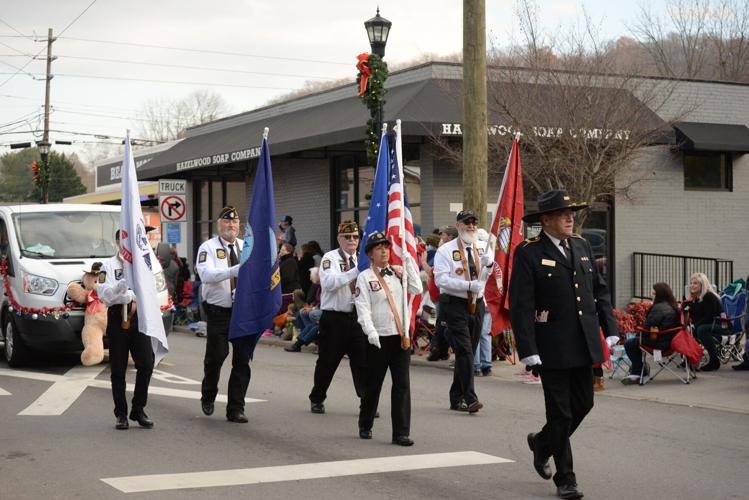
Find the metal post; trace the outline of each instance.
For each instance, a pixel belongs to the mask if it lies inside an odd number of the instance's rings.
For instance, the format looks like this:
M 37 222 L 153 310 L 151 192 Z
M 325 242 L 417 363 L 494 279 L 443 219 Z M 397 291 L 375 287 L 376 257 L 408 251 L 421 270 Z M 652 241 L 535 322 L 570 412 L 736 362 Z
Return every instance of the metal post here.
M 53 60 L 52 53 L 52 43 L 54 42 L 53 33 L 53 28 L 48 28 L 46 67 L 45 98 L 44 120 L 43 143 L 49 145 L 49 131 L 50 97 L 50 83 L 53 76 L 51 73 L 51 64 Z M 49 172 L 48 157 L 48 153 L 41 156 L 42 167 L 44 174 L 42 178 L 41 191 L 41 203 L 48 203 Z

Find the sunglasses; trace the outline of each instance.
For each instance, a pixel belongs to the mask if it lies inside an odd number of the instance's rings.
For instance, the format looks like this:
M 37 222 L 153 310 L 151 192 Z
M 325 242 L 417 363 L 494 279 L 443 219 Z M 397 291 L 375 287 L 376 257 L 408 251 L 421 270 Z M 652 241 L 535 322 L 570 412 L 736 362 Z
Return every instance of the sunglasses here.
M 358 240 L 360 236 L 356 235 L 340 235 L 344 238 L 349 241 L 354 240 Z

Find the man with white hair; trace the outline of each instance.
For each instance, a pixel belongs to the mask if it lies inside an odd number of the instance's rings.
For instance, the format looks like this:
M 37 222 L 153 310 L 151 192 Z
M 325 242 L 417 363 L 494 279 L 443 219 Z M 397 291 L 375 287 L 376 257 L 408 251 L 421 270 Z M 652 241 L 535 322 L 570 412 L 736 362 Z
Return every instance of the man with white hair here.
M 440 289 L 440 316 L 446 323 L 455 356 L 454 379 L 449 393 L 450 399 L 450 408 L 457 411 L 477 412 L 483 407 L 474 390 L 473 356 L 479 339 L 484 313 L 483 295 L 485 282 L 479 280 L 481 268 L 493 266 L 493 257 L 486 253 L 482 255 L 477 244 L 478 218 L 472 210 L 464 210 L 458 213 L 456 220 L 457 238 L 440 246 L 435 256 L 434 274 L 436 283 Z

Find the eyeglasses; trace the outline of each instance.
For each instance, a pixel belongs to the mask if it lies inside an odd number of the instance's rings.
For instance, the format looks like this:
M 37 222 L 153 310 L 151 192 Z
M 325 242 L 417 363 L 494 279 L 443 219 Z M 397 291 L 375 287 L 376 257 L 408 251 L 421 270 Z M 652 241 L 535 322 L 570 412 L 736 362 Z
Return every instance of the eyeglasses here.
M 356 235 L 340 235 L 344 238 L 349 241 L 354 240 L 358 240 L 360 236 Z

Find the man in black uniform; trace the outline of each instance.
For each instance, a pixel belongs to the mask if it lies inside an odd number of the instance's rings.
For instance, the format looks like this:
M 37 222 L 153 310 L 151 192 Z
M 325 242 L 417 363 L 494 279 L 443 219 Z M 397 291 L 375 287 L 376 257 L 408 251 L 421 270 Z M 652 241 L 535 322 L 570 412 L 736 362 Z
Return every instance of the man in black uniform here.
M 618 334 L 607 284 L 598 273 L 591 248 L 587 241 L 573 233 L 574 212 L 587 207 L 586 203 L 574 203 L 567 191 L 555 190 L 539 195 L 538 211 L 524 216 L 524 222 L 540 222 L 543 230 L 540 235 L 519 245 L 515 251 L 511 282 L 509 287 L 511 320 L 521 362 L 541 377 L 546 407 L 546 424 L 540 432 L 528 434 L 527 440 L 533 454 L 533 466 L 543 479 L 552 479 L 548 458 L 552 455 L 557 469 L 553 477 L 559 498 L 572 499 L 584 496 L 577 486 L 569 438 L 593 406 L 592 364 L 604 361 L 599 327 L 607 337 Z
M 359 274 L 356 252 L 359 244 L 359 225 L 353 221 L 343 221 L 338 228 L 338 239 L 339 248 L 328 252 L 322 257 L 320 273 L 322 313 L 319 324 L 319 354 L 314 373 L 314 385 L 309 396 L 312 413 L 325 414 L 324 401 L 336 370 L 344 354 L 348 354 L 355 388 L 358 397 L 363 398 L 366 387 L 366 352 L 367 338 L 358 324 L 353 301 L 356 280 Z
M 195 268 L 202 280 L 201 293 L 207 313 L 207 338 L 204 362 L 204 377 L 201 388 L 201 407 L 204 414 L 210 416 L 214 411 L 214 402 L 218 392 L 218 385 L 221 367 L 229 352 L 228 334 L 239 268 L 239 258 L 242 252 L 242 240 L 238 238 L 239 232 L 239 217 L 235 207 L 228 206 L 223 208 L 217 221 L 219 235 L 204 242 L 198 250 L 198 260 Z M 226 417 L 228 421 L 238 423 L 247 423 L 248 419 L 244 412 L 245 396 L 251 379 L 251 370 L 247 353 L 232 347 L 232 367 L 228 385 L 228 401 L 226 409 Z

